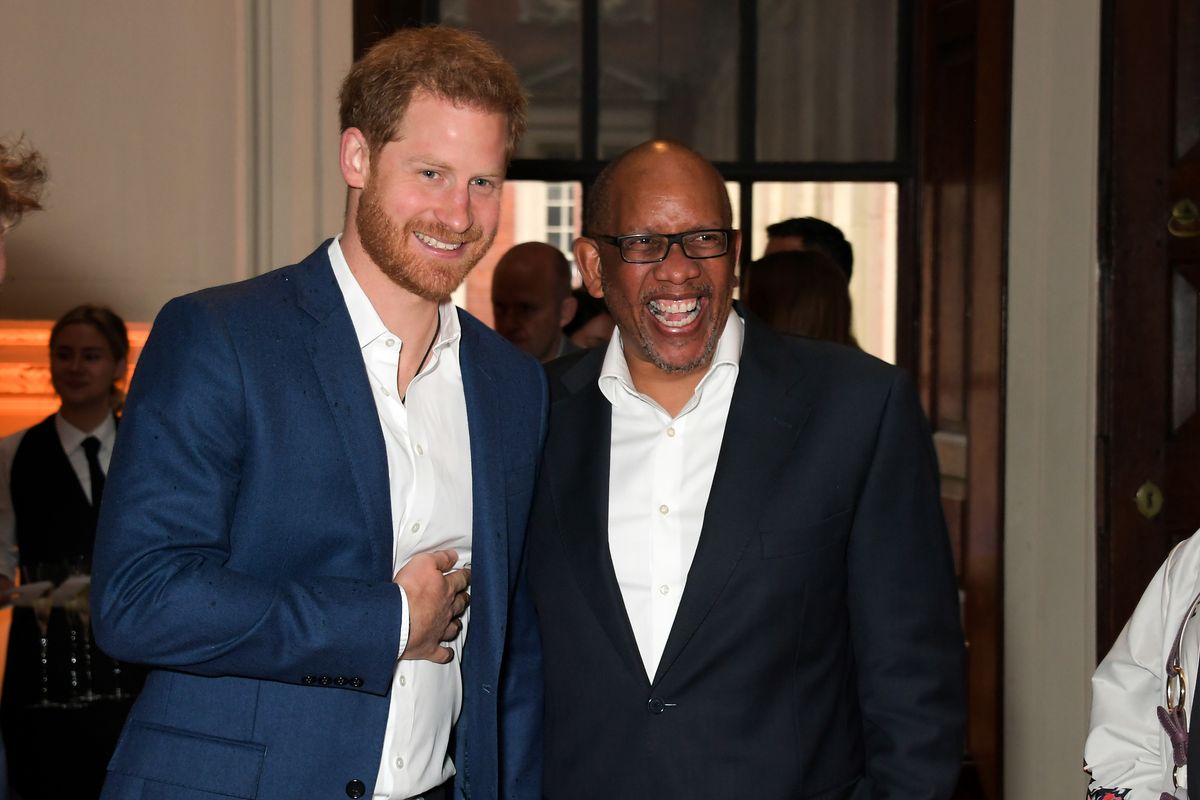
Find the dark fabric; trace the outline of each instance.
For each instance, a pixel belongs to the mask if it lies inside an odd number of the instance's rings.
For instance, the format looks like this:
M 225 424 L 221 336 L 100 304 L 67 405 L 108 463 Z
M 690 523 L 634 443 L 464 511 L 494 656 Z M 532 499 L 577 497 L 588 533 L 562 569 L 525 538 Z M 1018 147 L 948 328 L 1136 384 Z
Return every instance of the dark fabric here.
M 605 352 L 599 348 L 549 364 L 551 403 L 549 430 L 529 527 L 530 577 L 542 635 L 546 676 L 545 795 L 550 800 L 584 797 L 904 798 L 934 800 L 951 797 L 961 762 L 965 720 L 964 650 L 949 543 L 942 518 L 933 445 L 914 390 L 901 371 L 848 348 L 774 334 L 747 313 L 745 346 L 695 557 L 656 675 L 647 678 L 613 569 L 607 534 L 611 407 L 596 385 Z
M 94 646 L 84 604 L 70 609 L 52 608 L 45 626 L 45 672 L 42 668 L 42 633 L 31 607 L 14 607 L 0 707 L 0 724 L 6 747 L 10 785 L 25 800 L 99 797 L 107 765 L 141 679 L 141 671 L 132 665 L 115 663 Z M 85 572 L 89 568 L 97 516 L 64 452 L 52 416 L 27 431 L 14 456 L 10 482 L 23 582 L 46 579 L 58 584 L 75 572 Z
M 21 566 L 59 564 L 78 564 L 91 557 L 97 514 L 79 481 L 61 445 L 52 415 L 28 430 L 17 449 L 12 466 L 10 487 L 16 521 L 16 534 Z
M 1200 698 L 1200 685 L 1194 685 L 1190 687 L 1193 693 L 1190 711 L 1187 753 L 1187 786 L 1192 787 L 1200 786 L 1200 727 L 1195 724 L 1200 708 L 1196 698 Z
M 89 476 L 91 487 L 91 507 L 98 509 L 101 502 L 105 479 L 104 473 L 100 465 L 98 455 L 100 447 L 100 440 L 94 436 L 89 436 L 82 441 L 81 445 L 84 449 L 89 471 Z

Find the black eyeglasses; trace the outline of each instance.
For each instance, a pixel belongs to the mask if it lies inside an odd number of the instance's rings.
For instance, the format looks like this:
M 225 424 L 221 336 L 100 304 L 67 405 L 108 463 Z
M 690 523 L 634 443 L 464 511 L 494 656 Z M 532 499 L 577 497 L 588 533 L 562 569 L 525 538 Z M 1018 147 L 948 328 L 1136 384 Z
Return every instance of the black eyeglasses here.
M 671 245 L 678 243 L 686 257 L 694 259 L 706 259 L 722 256 L 728 252 L 730 240 L 734 231 L 730 229 L 703 229 L 671 234 L 648 233 L 619 236 L 592 234 L 593 238 L 617 246 L 624 262 L 639 264 L 662 262 L 668 256 Z

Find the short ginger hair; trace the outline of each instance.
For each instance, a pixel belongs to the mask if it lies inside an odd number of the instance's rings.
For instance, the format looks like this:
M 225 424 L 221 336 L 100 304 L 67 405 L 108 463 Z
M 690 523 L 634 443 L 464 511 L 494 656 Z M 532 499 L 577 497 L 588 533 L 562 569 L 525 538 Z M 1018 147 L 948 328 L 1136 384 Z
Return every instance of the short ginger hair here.
M 398 127 L 415 93 L 424 92 L 457 105 L 506 115 L 508 124 L 506 150 L 509 160 L 513 156 L 527 125 L 527 100 L 514 67 L 489 43 L 475 33 L 444 26 L 401 28 L 376 44 L 354 64 L 343 82 L 339 95 L 341 129 L 356 128 L 362 131 L 371 151 L 377 151 L 394 138 Z

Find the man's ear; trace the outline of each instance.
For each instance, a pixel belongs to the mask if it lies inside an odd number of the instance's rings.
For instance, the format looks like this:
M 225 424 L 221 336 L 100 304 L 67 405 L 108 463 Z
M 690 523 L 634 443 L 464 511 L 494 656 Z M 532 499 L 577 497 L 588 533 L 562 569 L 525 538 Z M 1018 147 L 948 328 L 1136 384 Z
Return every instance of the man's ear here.
M 573 251 L 575 259 L 585 286 L 592 297 L 603 298 L 603 291 L 601 287 L 600 270 L 601 266 L 598 241 L 587 237 L 580 237 L 573 242 Z
M 559 328 L 564 327 L 574 318 L 578 305 L 577 299 L 571 294 L 560 303 L 560 311 Z
M 343 131 L 341 135 L 339 165 L 344 180 L 350 189 L 363 189 L 365 185 L 369 174 L 370 166 L 369 150 L 365 136 L 359 129 L 352 127 Z

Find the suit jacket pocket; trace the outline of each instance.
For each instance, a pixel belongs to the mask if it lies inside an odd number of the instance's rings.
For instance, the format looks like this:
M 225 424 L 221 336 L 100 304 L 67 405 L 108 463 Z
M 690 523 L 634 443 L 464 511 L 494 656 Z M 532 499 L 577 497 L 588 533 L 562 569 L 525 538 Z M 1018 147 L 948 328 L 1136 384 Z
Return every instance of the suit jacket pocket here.
M 849 532 L 849 527 L 852 520 L 852 509 L 846 509 L 815 523 L 797 527 L 781 528 L 764 528 L 759 532 L 763 558 L 780 558 L 801 556 L 844 541 Z
M 111 772 L 128 775 L 150 781 L 185 787 L 246 800 L 257 798 L 266 747 L 260 744 L 205 735 L 174 728 L 130 721 L 108 767 Z

